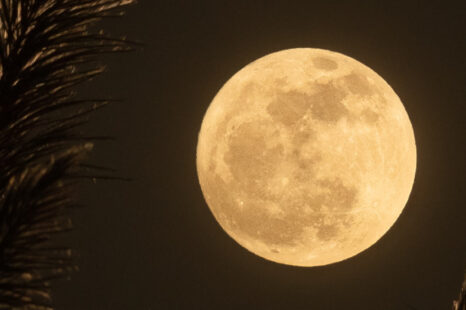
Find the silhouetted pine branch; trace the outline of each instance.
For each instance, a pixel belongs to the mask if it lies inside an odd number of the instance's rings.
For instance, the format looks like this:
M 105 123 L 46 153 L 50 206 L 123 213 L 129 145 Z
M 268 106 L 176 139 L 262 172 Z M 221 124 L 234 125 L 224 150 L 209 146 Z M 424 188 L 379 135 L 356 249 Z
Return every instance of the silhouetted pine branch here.
M 465 277 L 460 293 L 458 300 L 454 301 L 453 304 L 453 310 L 466 310 L 466 274 Z
M 106 104 L 105 100 L 90 101 L 73 99 L 73 87 L 102 73 L 103 68 L 95 62 L 96 56 L 107 53 L 128 51 L 132 48 L 126 40 L 110 38 L 102 32 L 92 31 L 88 27 L 103 18 L 120 16 L 122 6 L 132 4 L 134 0 L 0 0 L 0 309 L 52 309 L 50 290 L 50 281 L 67 275 L 74 267 L 70 249 L 56 246 L 50 240 L 55 235 L 71 229 L 71 224 L 64 210 L 73 205 L 72 195 L 75 184 L 80 178 L 95 177 L 98 167 L 83 165 L 83 159 L 92 146 L 92 137 L 84 137 L 76 133 L 76 128 L 85 122 L 89 113 Z

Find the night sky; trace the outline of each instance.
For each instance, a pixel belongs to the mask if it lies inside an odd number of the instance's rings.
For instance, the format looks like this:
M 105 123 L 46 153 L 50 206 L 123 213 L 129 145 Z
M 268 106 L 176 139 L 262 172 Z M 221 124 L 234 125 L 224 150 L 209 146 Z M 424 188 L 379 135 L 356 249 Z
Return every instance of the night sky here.
M 58 310 L 247 309 L 283 310 L 306 309 L 383 309 L 451 309 L 452 300 L 457 297 L 466 267 L 465 141 L 466 89 L 466 6 L 464 1 L 219 1 L 141 0 L 139 4 L 128 9 L 126 17 L 100 24 L 111 34 L 144 42 L 145 47 L 134 53 L 107 57 L 108 71 L 82 89 L 82 97 L 106 97 L 124 100 L 96 113 L 84 131 L 94 135 L 112 135 L 116 140 L 97 143 L 90 162 L 115 168 L 119 176 L 134 178 L 132 182 L 100 181 L 83 185 L 78 200 L 85 207 L 72 211 L 76 230 L 63 241 L 77 250 L 80 272 L 74 273 L 70 281 L 56 282 L 54 292 Z M 369 66 L 386 80 L 399 95 L 411 119 L 416 137 L 418 160 L 416 179 L 409 202 L 397 222 L 379 242 L 359 255 L 342 262 L 322 267 L 304 268 L 283 265 L 264 260 L 241 247 L 220 228 L 204 201 L 197 178 L 195 160 L 197 137 L 205 111 L 220 87 L 236 72 L 251 61 L 275 51 L 297 47 L 310 47 L 328 49 L 348 55 Z

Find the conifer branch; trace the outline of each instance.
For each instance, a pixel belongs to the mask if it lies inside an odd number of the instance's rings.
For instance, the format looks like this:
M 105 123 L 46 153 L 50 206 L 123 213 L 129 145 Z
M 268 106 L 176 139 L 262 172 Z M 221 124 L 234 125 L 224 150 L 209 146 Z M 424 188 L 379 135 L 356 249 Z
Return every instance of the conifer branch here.
M 461 288 L 458 300 L 455 300 L 453 303 L 453 310 L 466 310 L 466 275 L 465 273 L 465 278 Z
M 96 63 L 99 55 L 132 50 L 132 44 L 124 39 L 112 38 L 100 31 L 93 31 L 91 26 L 99 20 L 122 15 L 122 6 L 133 4 L 134 0 L 0 0 L 0 309 L 53 309 L 49 281 L 66 276 L 75 268 L 70 248 L 56 246 L 53 242 L 53 237 L 71 229 L 71 223 L 65 211 L 74 204 L 73 193 L 76 183 L 82 175 L 94 178 L 99 167 L 84 164 L 83 160 L 92 148 L 92 139 L 78 134 L 75 129 L 85 123 L 89 114 L 106 104 L 107 100 L 73 100 L 73 89 L 78 85 L 100 74 L 104 68 Z

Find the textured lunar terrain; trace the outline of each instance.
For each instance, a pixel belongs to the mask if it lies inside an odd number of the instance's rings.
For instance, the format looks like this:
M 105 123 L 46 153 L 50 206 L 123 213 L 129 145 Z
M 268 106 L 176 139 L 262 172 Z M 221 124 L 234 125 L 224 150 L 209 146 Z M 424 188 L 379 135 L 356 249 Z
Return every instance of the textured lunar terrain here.
M 373 244 L 386 233 L 401 213 L 407 201 L 413 184 L 416 166 L 416 149 L 413 130 L 407 114 L 398 96 L 384 80 L 368 67 L 353 59 L 338 53 L 316 49 L 291 49 L 268 55 L 246 66 L 229 80 L 218 93 L 209 107 L 202 123 L 197 150 L 197 167 L 200 184 L 208 206 L 223 229 L 242 246 L 261 257 L 280 263 L 302 266 L 323 265 L 343 260 L 359 253 Z

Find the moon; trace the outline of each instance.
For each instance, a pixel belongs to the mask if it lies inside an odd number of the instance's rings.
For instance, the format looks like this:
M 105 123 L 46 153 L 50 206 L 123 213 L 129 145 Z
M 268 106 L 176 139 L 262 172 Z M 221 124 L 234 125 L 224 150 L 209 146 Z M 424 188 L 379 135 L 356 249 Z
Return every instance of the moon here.
M 298 48 L 271 53 L 249 64 L 234 75 L 219 91 L 208 108 L 199 133 L 196 158 L 199 183 L 208 206 L 221 227 L 238 243 L 251 252 L 270 261 L 295 266 L 318 266 L 338 262 L 356 255 L 371 246 L 385 234 L 398 218 L 407 203 L 413 185 L 416 168 L 416 147 L 413 129 L 408 115 L 398 96 L 384 79 L 368 67 L 352 58 L 336 52 L 311 48 Z

